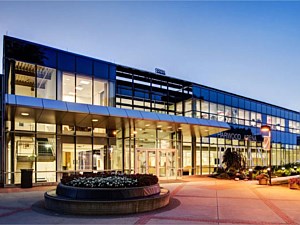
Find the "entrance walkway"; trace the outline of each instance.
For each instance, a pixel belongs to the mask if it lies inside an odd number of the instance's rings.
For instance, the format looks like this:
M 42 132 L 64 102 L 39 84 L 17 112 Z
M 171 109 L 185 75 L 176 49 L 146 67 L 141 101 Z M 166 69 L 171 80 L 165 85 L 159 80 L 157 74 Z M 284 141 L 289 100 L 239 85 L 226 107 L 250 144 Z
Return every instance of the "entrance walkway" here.
M 300 207 L 300 190 L 291 190 L 284 186 L 259 186 L 256 181 L 237 181 L 219 180 L 211 178 L 186 178 L 173 183 L 167 182 L 160 185 L 170 189 L 172 197 L 170 205 L 165 208 L 148 213 L 120 216 L 79 216 L 59 214 L 48 211 L 43 208 L 43 195 L 46 189 L 50 189 L 54 187 L 37 187 L 30 189 L 8 188 L 0 189 L 0 224 L 105 224 L 225 224 L 300 224 L 300 219 L 299 215 Z

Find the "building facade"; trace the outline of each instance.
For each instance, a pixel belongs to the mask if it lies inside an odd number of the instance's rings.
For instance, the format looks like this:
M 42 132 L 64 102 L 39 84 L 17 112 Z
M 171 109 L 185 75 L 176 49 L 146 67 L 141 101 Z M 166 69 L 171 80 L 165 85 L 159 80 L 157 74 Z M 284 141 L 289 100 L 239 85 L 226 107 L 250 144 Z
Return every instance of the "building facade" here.
M 184 175 L 202 175 L 212 173 L 222 162 L 223 152 L 229 148 L 243 153 L 247 159 L 247 166 L 268 165 L 268 154 L 262 147 L 261 124 L 269 124 L 272 129 L 272 165 L 281 165 L 298 161 L 300 157 L 299 137 L 300 129 L 300 116 L 298 112 L 187 81 L 83 56 L 15 38 L 4 36 L 3 73 L 1 111 L 1 180 L 2 184 L 20 184 L 20 169 L 34 169 L 34 182 L 57 182 L 64 173 L 109 170 L 142 173 L 154 173 L 162 179 L 171 179 Z

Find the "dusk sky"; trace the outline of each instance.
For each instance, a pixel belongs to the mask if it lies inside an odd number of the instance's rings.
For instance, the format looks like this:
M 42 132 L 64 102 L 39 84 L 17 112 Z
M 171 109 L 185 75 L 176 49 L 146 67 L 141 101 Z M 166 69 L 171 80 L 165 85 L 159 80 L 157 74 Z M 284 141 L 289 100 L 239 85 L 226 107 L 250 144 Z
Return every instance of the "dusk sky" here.
M 166 70 L 166 75 L 195 82 L 212 87 L 263 101 L 295 110 L 300 112 L 300 2 L 146 2 L 84 2 L 0 2 L 0 36 L 1 45 L 5 34 L 77 53 L 153 72 L 156 67 Z M 2 46 L 0 52 L 2 58 Z

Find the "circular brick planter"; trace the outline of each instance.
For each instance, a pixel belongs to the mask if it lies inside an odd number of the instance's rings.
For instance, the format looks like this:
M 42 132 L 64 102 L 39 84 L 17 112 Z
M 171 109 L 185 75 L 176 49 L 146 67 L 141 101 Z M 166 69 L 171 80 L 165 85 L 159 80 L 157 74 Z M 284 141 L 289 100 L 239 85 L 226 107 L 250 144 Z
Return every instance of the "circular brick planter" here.
M 130 199 L 144 197 L 154 195 L 160 193 L 160 188 L 159 184 L 148 186 L 143 187 L 121 188 L 85 188 L 69 186 L 59 183 L 56 190 L 57 195 L 80 200 L 117 200 Z
M 123 214 L 137 213 L 150 211 L 169 205 L 170 194 L 169 190 L 159 187 L 159 184 L 144 187 L 122 188 L 82 188 L 67 186 L 59 183 L 56 190 L 49 191 L 44 194 L 46 208 L 60 213 L 90 215 L 100 215 Z

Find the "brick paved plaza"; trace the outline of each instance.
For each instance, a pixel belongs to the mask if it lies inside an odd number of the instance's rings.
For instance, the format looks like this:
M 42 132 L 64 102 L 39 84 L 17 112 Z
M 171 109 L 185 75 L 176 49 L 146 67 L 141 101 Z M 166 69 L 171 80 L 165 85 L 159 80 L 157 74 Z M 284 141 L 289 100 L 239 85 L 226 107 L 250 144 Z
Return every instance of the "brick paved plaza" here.
M 10 188 L 0 189 L 0 224 L 300 224 L 300 190 L 291 190 L 286 186 L 261 186 L 257 185 L 257 181 L 238 181 L 218 180 L 210 178 L 188 178 L 172 183 L 162 183 L 161 186 L 168 188 L 171 192 L 172 197 L 170 205 L 168 207 L 148 213 L 119 216 L 79 216 L 58 214 L 48 211 L 43 208 L 43 195 L 46 190 L 52 189 L 55 187 L 35 187 L 31 189 Z

